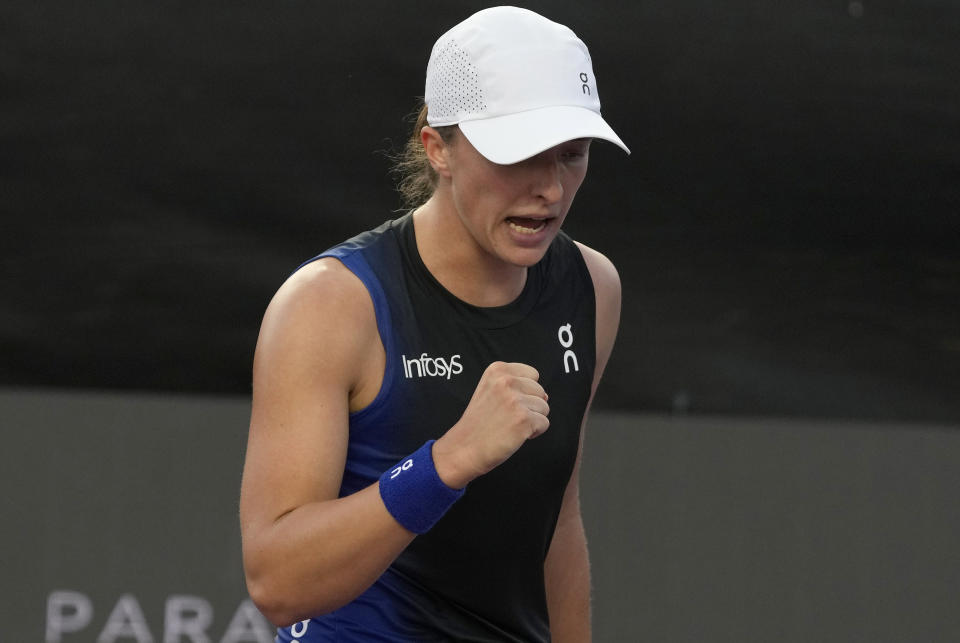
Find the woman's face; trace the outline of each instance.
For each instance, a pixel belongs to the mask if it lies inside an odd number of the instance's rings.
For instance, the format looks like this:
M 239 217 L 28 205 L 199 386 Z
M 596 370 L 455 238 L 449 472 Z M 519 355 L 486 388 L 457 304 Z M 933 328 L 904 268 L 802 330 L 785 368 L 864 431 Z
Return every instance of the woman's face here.
M 519 266 L 531 266 L 540 260 L 559 231 L 576 194 L 586 175 L 591 139 L 579 139 L 560 144 L 531 158 L 512 165 L 498 165 L 484 158 L 461 133 L 457 132 L 456 137 L 448 147 L 447 156 L 452 199 L 461 222 L 475 242 L 488 253 L 507 263 Z

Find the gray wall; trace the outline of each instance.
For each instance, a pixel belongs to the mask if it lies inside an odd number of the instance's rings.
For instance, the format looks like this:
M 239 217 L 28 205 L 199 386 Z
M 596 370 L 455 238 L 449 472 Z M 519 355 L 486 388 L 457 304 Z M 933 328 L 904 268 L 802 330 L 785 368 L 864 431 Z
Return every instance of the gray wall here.
M 954 608 L 960 589 L 960 517 L 955 496 L 960 484 L 960 431 L 952 427 L 595 413 L 589 427 L 582 492 L 593 560 L 597 641 L 844 641 L 955 641 L 960 630 L 960 616 Z M 269 629 L 245 600 L 236 509 L 248 410 L 246 399 L 0 390 L 0 413 L 5 445 L 0 458 L 5 490 L 0 505 L 6 518 L 0 533 L 3 641 L 216 641 L 270 641 Z
M 599 641 L 742 642 L 747 641 L 808 642 L 956 641 L 960 635 L 960 614 L 956 608 L 960 589 L 960 510 L 956 499 L 960 481 L 960 431 L 946 427 L 625 415 L 601 415 L 591 425 L 586 456 L 585 515 L 592 539 L 597 608 L 596 631 Z

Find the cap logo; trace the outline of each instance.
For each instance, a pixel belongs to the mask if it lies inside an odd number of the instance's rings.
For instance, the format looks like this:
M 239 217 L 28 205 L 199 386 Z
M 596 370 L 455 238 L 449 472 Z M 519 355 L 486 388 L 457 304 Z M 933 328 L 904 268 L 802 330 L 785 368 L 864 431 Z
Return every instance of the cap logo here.
M 578 75 L 582 84 L 582 89 L 583 93 L 587 95 L 591 95 L 591 91 L 588 84 L 589 80 L 589 76 L 586 72 L 582 72 Z

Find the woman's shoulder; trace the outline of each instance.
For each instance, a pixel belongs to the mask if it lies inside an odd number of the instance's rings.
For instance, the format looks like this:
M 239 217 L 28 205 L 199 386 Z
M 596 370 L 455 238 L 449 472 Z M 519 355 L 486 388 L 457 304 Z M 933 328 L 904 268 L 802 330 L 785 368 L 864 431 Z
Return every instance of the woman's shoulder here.
M 607 256 L 579 241 L 573 241 L 579 251 L 590 274 L 597 294 L 608 293 L 619 297 L 620 289 L 620 279 L 619 274 L 614 264 Z
M 300 267 L 283 282 L 270 303 L 270 307 L 292 308 L 309 310 L 324 309 L 327 305 L 335 303 L 340 305 L 349 304 L 352 300 L 360 298 L 364 295 L 365 289 L 360 279 L 339 258 L 327 256 L 316 259 Z
M 611 260 L 603 254 L 579 242 L 575 242 L 582 255 L 593 282 L 596 303 L 597 325 L 597 342 L 598 368 L 594 387 L 598 382 L 611 352 L 618 331 L 621 308 L 621 283 L 618 271 Z
M 338 339 L 338 344 L 361 346 L 368 341 L 367 332 L 376 333 L 375 314 L 369 293 L 360 278 L 339 260 L 332 257 L 324 257 L 302 266 L 280 286 L 266 309 L 260 335 L 279 333 L 304 347 L 330 345 L 331 340 Z

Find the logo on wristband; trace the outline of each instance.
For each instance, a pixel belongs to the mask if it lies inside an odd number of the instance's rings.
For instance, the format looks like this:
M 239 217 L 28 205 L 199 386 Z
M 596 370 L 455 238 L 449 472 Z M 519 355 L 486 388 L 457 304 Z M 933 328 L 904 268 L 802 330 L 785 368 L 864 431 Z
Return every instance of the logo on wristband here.
M 405 461 L 399 466 L 398 466 L 392 470 L 390 478 L 394 479 L 403 471 L 408 470 L 413 467 L 413 459 L 411 458 Z

